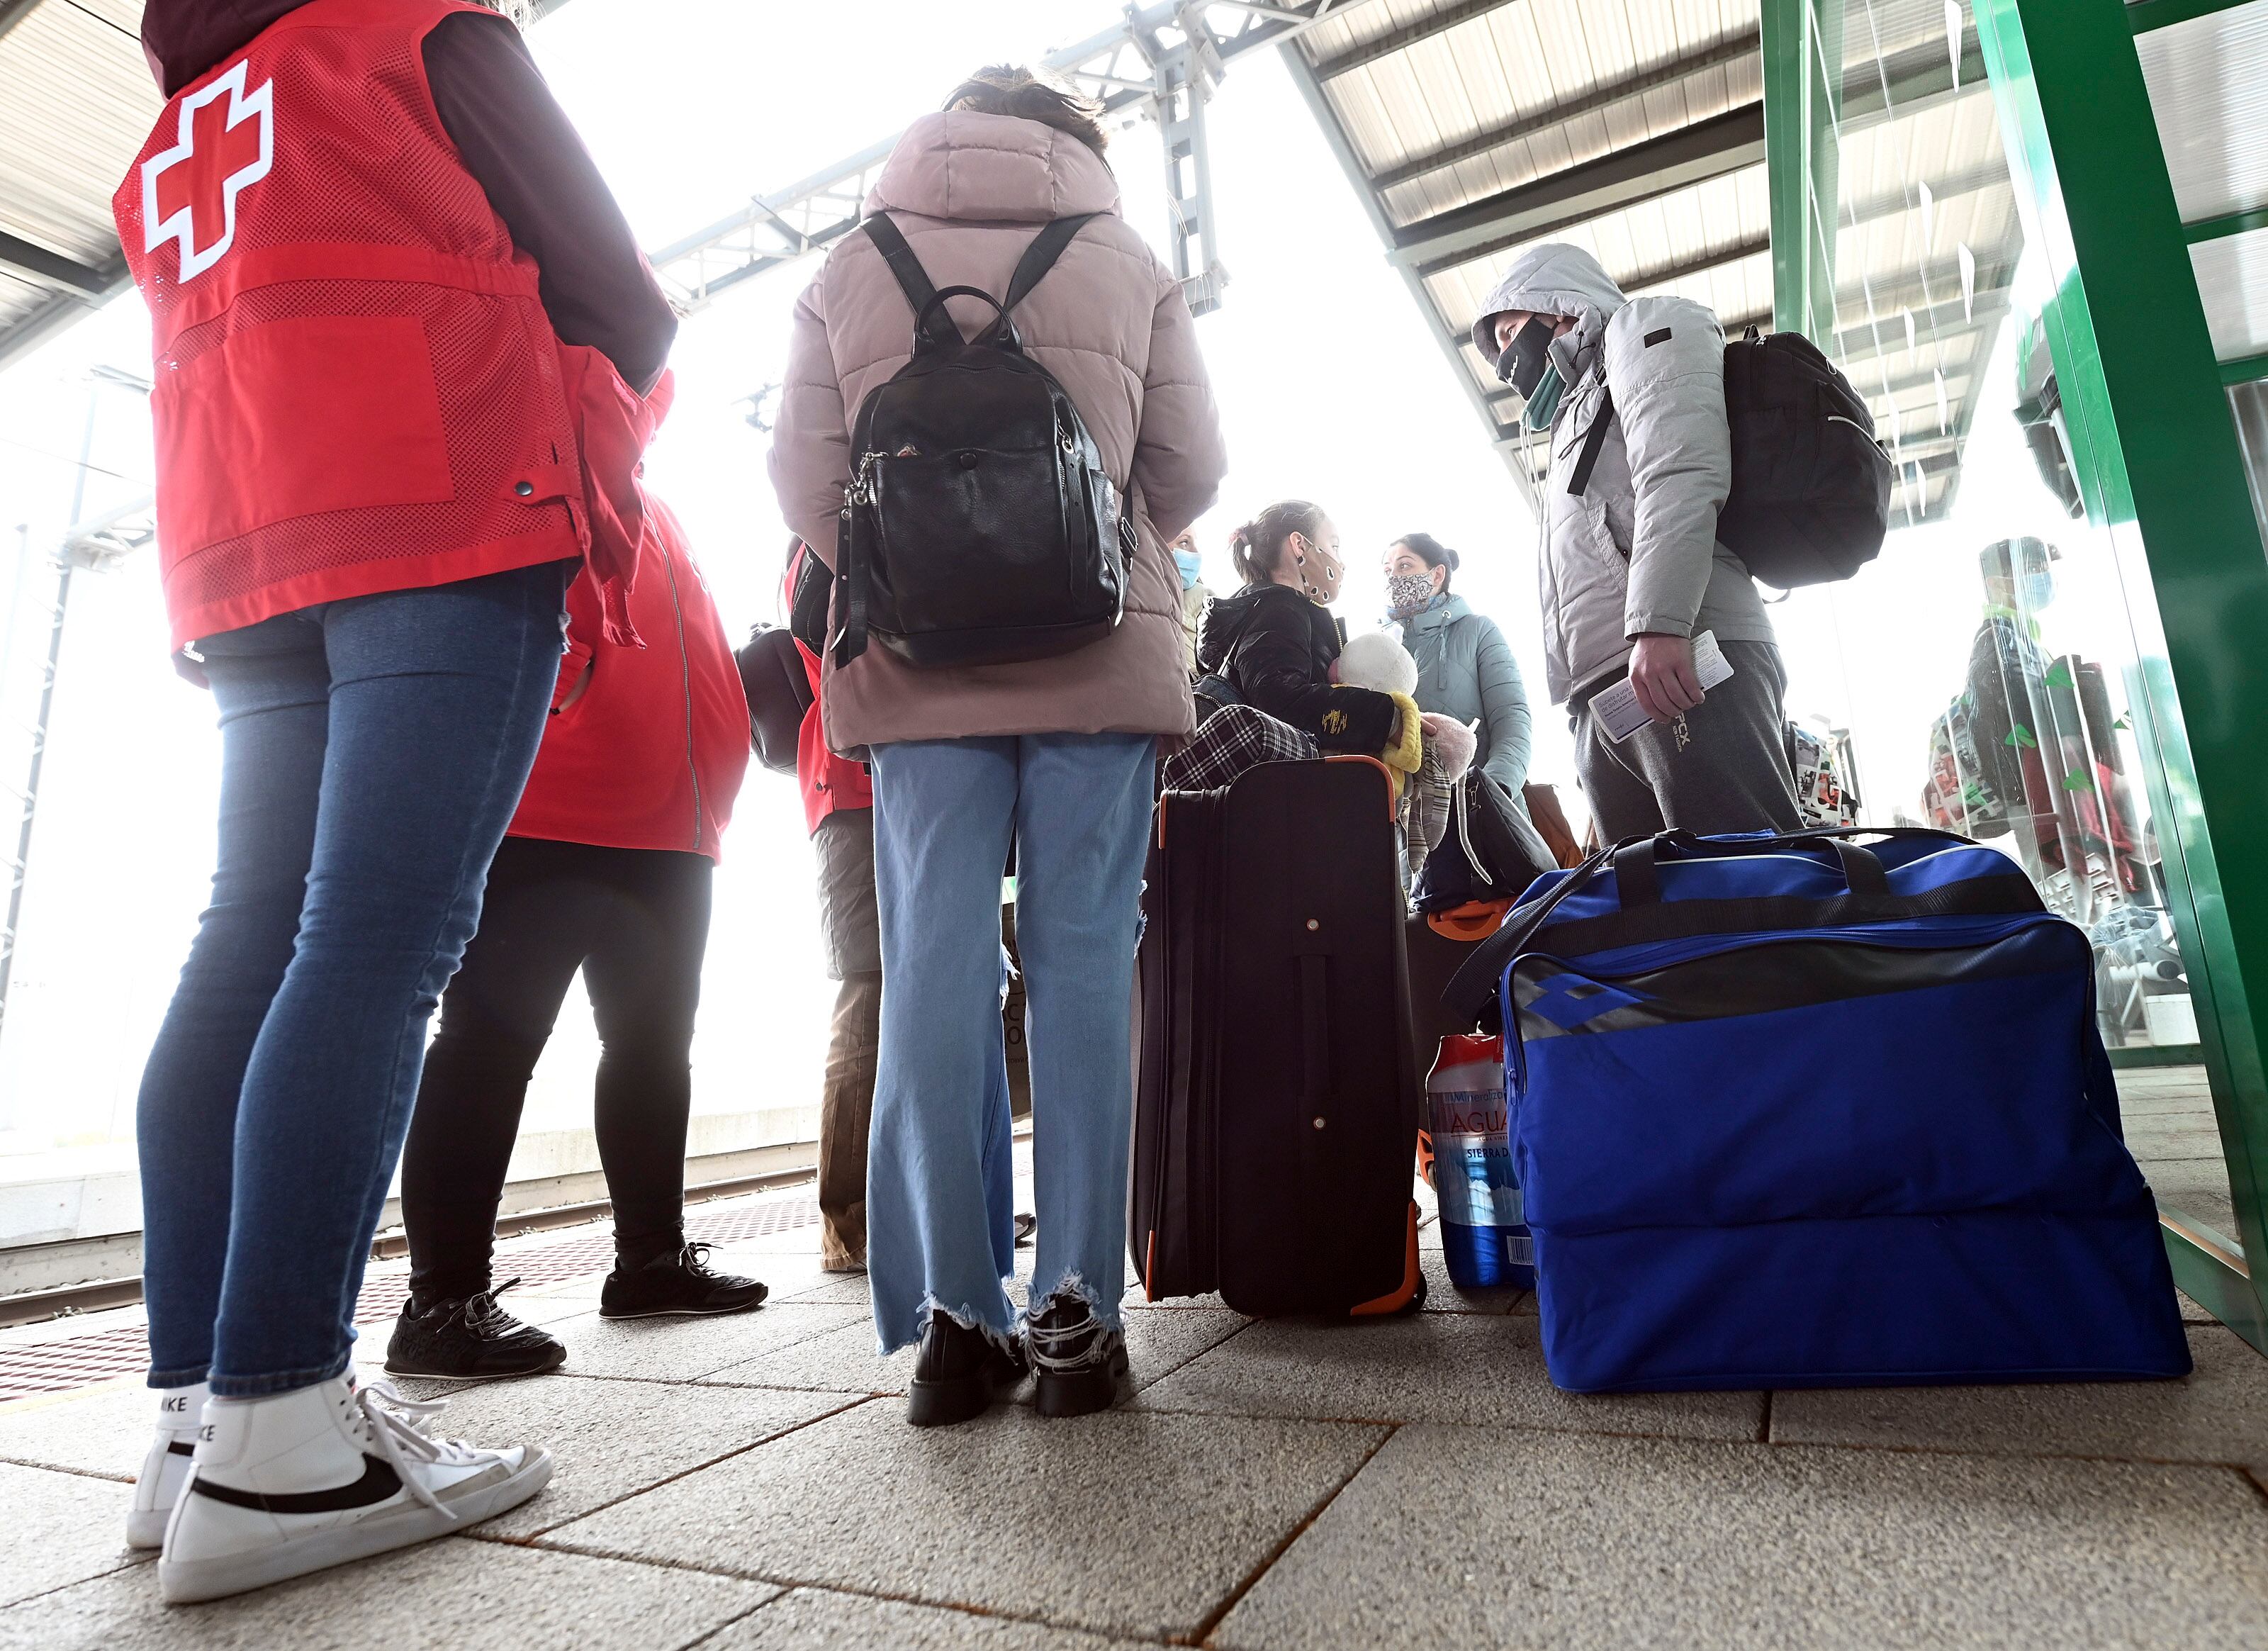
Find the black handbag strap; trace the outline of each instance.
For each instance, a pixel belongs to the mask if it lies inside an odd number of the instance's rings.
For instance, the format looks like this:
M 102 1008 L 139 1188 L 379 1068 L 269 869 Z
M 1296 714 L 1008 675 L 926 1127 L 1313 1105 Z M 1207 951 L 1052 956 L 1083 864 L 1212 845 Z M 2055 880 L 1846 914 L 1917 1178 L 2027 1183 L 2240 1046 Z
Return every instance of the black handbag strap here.
M 949 344 L 961 341 L 957 328 L 943 306 L 942 299 L 955 296 L 982 297 L 999 312 L 994 328 L 1005 331 L 1009 328 L 1008 315 L 1049 272 L 1079 230 L 1100 213 L 1091 213 L 1055 219 L 1045 225 L 1019 260 L 1004 301 L 979 289 L 964 286 L 937 289 L 898 227 L 887 215 L 878 213 L 864 220 L 861 225 L 881 253 L 916 316 L 917 343 Z
M 949 343 L 959 341 L 959 334 L 950 317 L 937 304 L 938 291 L 893 219 L 878 213 L 865 219 L 861 226 L 883 255 L 916 316 L 917 343 Z
M 1567 492 L 1572 496 L 1580 497 L 1584 494 L 1602 448 L 1615 409 L 1610 389 L 1602 381 L 1596 411 L 1585 436 L 1580 452 L 1568 483 Z
M 1012 275 L 1002 308 L 1004 313 L 1013 311 L 1046 275 L 1082 227 L 1101 213 L 1091 213 L 1055 219 L 1047 224 L 1023 254 Z

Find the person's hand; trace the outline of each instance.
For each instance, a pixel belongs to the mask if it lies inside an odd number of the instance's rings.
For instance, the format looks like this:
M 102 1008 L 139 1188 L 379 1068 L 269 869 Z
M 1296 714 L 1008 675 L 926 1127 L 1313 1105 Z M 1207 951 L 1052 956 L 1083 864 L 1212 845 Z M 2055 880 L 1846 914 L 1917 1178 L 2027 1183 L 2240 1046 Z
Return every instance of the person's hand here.
M 1643 633 L 1637 638 L 1630 665 L 1630 677 L 1640 704 L 1655 722 L 1672 723 L 1704 702 L 1705 695 L 1694 667 L 1691 641 L 1687 638 L 1660 633 Z

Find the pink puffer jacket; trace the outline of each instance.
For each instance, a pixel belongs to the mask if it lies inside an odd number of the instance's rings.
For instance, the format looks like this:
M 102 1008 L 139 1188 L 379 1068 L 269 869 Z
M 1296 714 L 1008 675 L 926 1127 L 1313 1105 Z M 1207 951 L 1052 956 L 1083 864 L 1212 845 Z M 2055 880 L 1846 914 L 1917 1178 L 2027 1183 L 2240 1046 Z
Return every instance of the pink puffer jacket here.
M 891 213 L 937 288 L 965 284 L 1000 295 L 1040 224 L 1055 217 L 1097 212 L 1014 313 L 1019 335 L 1072 398 L 1137 516 L 1139 544 L 1121 628 L 1104 641 L 1055 659 L 1007 666 L 925 669 L 907 666 L 877 645 L 839 671 L 828 659 L 823 698 L 829 744 L 839 753 L 889 741 L 1049 732 L 1160 733 L 1170 743 L 1194 732 L 1177 573 L 1165 545 L 1211 505 L 1226 465 L 1214 403 L 1180 288 L 1139 235 L 1117 215 L 1119 191 L 1108 165 L 1077 138 L 1032 121 L 959 111 L 924 116 L 902 136 L 865 204 Z M 909 361 L 914 315 L 880 253 L 864 232 L 843 238 L 799 303 L 770 468 L 788 526 L 832 563 L 843 490 L 849 477 L 849 424 L 865 395 Z M 963 298 L 948 303 L 966 334 L 992 317 L 986 305 Z

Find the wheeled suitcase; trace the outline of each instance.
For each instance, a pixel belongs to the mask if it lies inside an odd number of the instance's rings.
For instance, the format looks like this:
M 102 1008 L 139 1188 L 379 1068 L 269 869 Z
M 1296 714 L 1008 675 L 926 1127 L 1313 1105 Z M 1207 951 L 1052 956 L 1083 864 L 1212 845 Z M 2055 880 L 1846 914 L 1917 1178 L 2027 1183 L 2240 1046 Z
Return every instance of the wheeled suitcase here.
M 1219 1291 L 1231 1307 L 1251 1315 L 1395 1313 L 1423 1301 L 1410 1181 L 1420 1104 L 1411 1043 L 1391 792 L 1385 767 L 1366 757 L 1260 764 L 1219 791 L 1164 794 L 1149 862 L 1140 969 L 1142 1007 L 1130 1234 L 1136 1270 L 1152 1299 Z
M 2095 1024 L 2095 963 L 2086 933 L 2050 912 L 2012 859 L 1949 832 L 1836 828 L 1779 837 L 1636 838 L 1541 883 L 1451 984 L 1456 1013 L 1502 1004 L 1513 1161 L 1534 1242 L 1543 1352 L 1554 1382 L 1577 1392 L 2156 1378 L 2185 1375 L 2191 1364 L 2151 1191 L 2123 1141 L 2114 1079 Z

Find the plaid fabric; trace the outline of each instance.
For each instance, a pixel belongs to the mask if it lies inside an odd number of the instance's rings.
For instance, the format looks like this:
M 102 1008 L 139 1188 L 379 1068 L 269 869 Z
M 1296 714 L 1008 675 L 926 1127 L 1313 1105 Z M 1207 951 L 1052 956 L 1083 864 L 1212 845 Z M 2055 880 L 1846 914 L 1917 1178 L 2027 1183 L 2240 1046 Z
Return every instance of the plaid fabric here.
M 1249 705 L 1238 704 L 1223 706 L 1205 720 L 1190 743 L 1167 761 L 1163 771 L 1163 787 L 1169 791 L 1203 791 L 1221 788 L 1249 769 L 1267 762 L 1312 760 L 1321 754 L 1314 738 Z
M 1452 814 L 1457 790 L 1443 763 L 1437 741 L 1430 737 L 1425 739 L 1422 765 L 1403 792 L 1402 820 L 1404 832 L 1408 880 L 1413 886 L 1430 855 L 1452 828 Z

